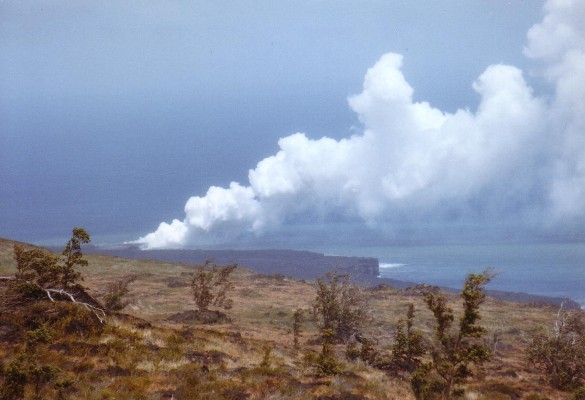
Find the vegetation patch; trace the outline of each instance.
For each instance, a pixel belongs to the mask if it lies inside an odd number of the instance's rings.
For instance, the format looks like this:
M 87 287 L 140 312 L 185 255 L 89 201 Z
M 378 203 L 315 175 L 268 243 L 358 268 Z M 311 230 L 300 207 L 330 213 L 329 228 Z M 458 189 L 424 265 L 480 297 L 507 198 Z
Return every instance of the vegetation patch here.
M 580 399 L 584 398 L 582 369 L 583 311 L 537 307 L 491 299 L 483 293 L 490 274 L 471 274 L 458 296 L 425 286 L 405 291 L 385 286 L 369 289 L 353 284 L 350 276 L 333 272 L 311 283 L 278 275 L 265 277 L 235 266 L 173 264 L 84 255 L 80 252 L 87 236 L 77 229 L 60 255 L 30 246 L 0 241 L 0 260 L 12 260 L 1 268 L 11 275 L 0 280 L 0 400 L 61 399 L 215 399 L 441 399 L 445 398 L 535 400 Z

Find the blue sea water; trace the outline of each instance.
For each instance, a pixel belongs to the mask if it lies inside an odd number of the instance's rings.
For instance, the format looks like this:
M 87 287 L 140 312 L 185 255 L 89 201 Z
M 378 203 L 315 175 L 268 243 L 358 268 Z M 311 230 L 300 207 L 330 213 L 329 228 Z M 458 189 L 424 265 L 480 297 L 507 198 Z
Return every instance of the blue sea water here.
M 523 292 L 540 295 L 571 298 L 585 307 L 585 243 L 539 243 L 537 244 L 523 244 L 455 245 L 364 247 L 356 249 L 328 249 L 329 254 L 370 256 L 380 259 L 380 276 L 399 280 L 460 288 L 467 274 L 480 272 L 489 267 L 493 268 L 497 274 L 487 288 L 513 292 Z

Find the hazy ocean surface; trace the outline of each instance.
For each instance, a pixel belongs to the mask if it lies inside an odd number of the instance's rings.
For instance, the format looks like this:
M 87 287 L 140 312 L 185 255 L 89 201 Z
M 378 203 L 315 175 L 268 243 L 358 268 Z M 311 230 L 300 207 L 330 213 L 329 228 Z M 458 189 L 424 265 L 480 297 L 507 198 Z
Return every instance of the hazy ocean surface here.
M 557 244 L 540 244 L 477 245 L 399 246 L 326 249 L 328 254 L 369 256 L 378 258 L 380 262 L 380 276 L 406 281 L 458 288 L 462 287 L 465 277 L 469 273 L 478 273 L 490 266 L 498 274 L 489 285 L 490 289 L 514 292 L 523 292 L 540 295 L 571 298 L 579 303 L 585 308 L 585 243 Z
M 424 283 L 455 288 L 461 288 L 467 273 L 479 273 L 489 267 L 493 268 L 497 274 L 487 288 L 511 292 L 520 292 L 555 297 L 567 297 L 581 304 L 585 309 L 585 243 L 536 243 L 538 244 L 428 245 L 353 246 L 329 246 L 316 244 L 310 246 L 290 247 L 335 255 L 376 257 L 380 263 L 380 276 L 417 283 Z M 112 235 L 96 237 L 95 243 L 113 243 L 120 242 L 120 237 Z M 62 238 L 39 244 L 61 245 L 67 238 Z

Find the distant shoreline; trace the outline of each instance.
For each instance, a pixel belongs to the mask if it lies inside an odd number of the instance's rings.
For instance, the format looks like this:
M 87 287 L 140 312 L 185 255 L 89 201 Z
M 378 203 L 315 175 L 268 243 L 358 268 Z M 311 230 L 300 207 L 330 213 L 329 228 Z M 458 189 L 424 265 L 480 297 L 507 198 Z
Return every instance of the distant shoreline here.
M 102 254 L 131 259 L 148 259 L 161 261 L 197 264 L 210 260 L 218 264 L 236 263 L 262 274 L 278 274 L 303 279 L 315 279 L 334 269 L 351 274 L 357 283 L 368 286 L 375 286 L 384 284 L 401 289 L 425 285 L 425 282 L 416 282 L 404 281 L 390 278 L 380 277 L 380 264 L 378 259 L 373 257 L 330 256 L 318 252 L 291 250 L 192 250 L 141 250 L 136 246 L 129 245 L 111 246 L 90 246 L 85 247 L 86 253 Z M 523 292 L 515 292 L 490 289 L 486 291 L 488 295 L 497 299 L 526 303 L 540 303 L 574 309 L 581 309 L 580 304 L 572 299 L 566 298 L 531 294 Z M 450 287 L 438 286 L 443 290 L 457 294 L 460 289 Z

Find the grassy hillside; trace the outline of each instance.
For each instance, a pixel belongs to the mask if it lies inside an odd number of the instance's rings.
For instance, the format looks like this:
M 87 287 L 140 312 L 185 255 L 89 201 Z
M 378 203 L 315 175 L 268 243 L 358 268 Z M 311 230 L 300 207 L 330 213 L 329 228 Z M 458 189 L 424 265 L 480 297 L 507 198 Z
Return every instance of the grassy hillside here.
M 234 307 L 226 313 L 231 320 L 213 324 L 171 320 L 171 315 L 195 309 L 190 286 L 194 269 L 193 265 L 131 260 L 99 255 L 88 255 L 89 265 L 82 271 L 88 292 L 99 300 L 108 284 L 128 275 L 137 276 L 131 287 L 131 303 L 122 314 L 109 316 L 100 334 L 87 335 L 53 330 L 51 340 L 36 349 L 39 363 L 58 367 L 58 377 L 40 388 L 46 398 L 57 398 L 59 391 L 68 399 L 414 399 L 406 376 L 397 376 L 356 361 L 345 360 L 345 345 L 336 346 L 337 358 L 343 362 L 342 375 L 330 377 L 317 375 L 312 361 L 321 349 L 316 325 L 308 320 L 302 326 L 301 347 L 297 351 L 293 346 L 292 324 L 294 311 L 299 308 L 310 308 L 316 295 L 315 283 L 276 275 L 260 275 L 244 268 L 238 268 L 233 275 L 234 289 L 230 296 L 234 301 Z M 536 327 L 551 328 L 558 310 L 551 306 L 514 303 L 488 298 L 481 309 L 482 325 L 488 329 L 486 339 L 494 351 L 492 360 L 475 371 L 475 377 L 465 384 L 466 398 L 473 399 L 567 398 L 567 394 L 549 388 L 540 373 L 526 363 L 523 356 L 529 333 Z M 404 318 L 409 304 L 414 304 L 416 312 L 415 328 L 421 331 L 427 341 L 432 341 L 433 319 L 419 290 L 400 290 L 384 286 L 364 290 L 373 322 L 364 331 L 382 355 L 390 352 L 397 320 Z M 23 347 L 26 329 L 13 326 L 17 320 L 4 312 L 0 317 L 0 355 L 3 370 Z M 12 275 L 15 268 L 12 252 L 13 242 L 0 239 L 0 275 Z M 57 313 L 59 307 L 47 301 L 48 305 L 32 307 L 23 312 L 29 313 L 22 321 L 35 319 L 35 313 Z M 459 296 L 447 294 L 455 311 L 461 310 Z M 33 398 L 33 387 L 29 385 L 26 398 Z M 59 379 L 64 382 L 58 391 L 53 385 Z

